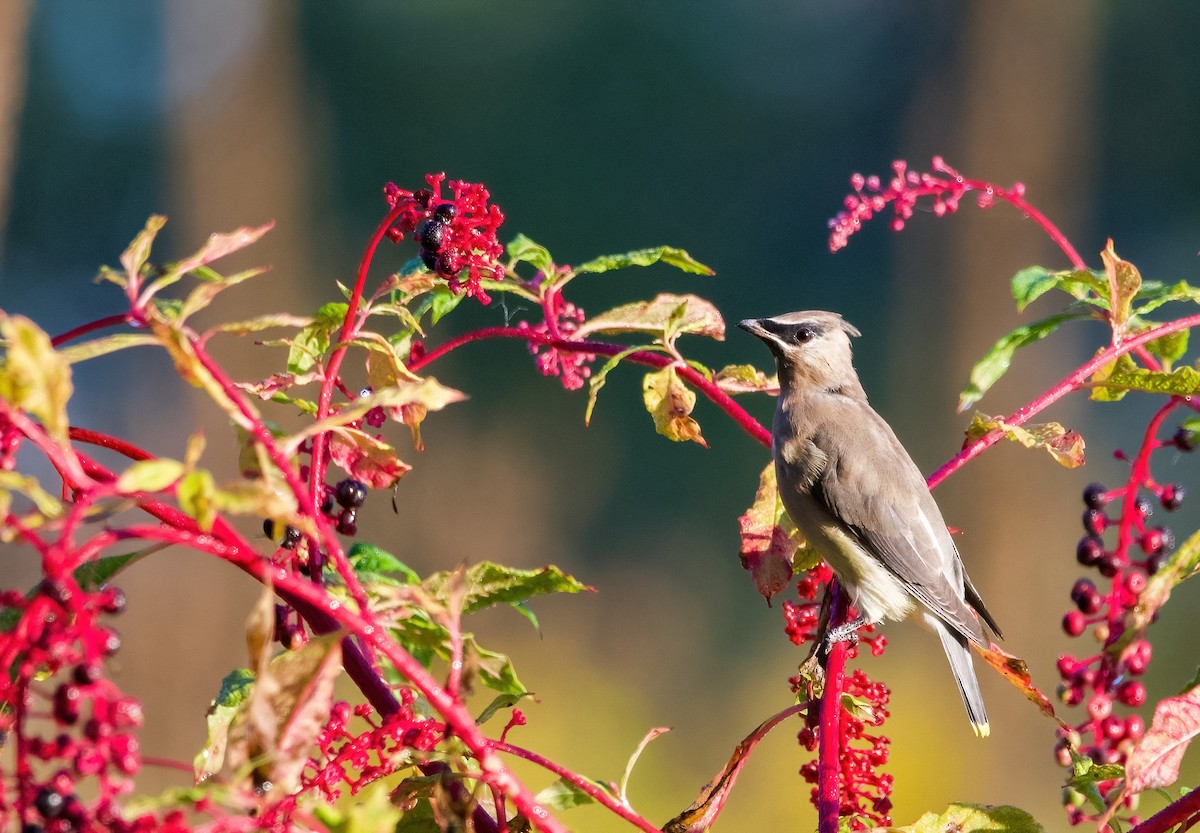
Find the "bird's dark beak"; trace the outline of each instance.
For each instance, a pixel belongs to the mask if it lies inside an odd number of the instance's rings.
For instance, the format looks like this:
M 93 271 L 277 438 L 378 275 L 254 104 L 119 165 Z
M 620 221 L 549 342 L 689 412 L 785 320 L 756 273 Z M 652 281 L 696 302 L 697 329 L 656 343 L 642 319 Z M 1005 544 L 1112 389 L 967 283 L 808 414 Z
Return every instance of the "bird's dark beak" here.
M 752 334 L 761 338 L 765 336 L 766 332 L 760 323 L 758 319 L 746 319 L 737 323 L 738 327 Z

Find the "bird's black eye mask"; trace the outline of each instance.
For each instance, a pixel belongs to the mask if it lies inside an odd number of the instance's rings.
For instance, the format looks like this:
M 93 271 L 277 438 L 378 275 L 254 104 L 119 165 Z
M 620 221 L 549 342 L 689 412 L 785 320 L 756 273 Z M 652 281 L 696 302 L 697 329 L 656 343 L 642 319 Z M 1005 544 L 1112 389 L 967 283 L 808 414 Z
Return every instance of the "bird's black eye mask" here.
M 824 325 L 814 322 L 806 322 L 783 324 L 769 320 L 762 323 L 764 328 L 779 338 L 782 342 L 800 345 L 814 341 L 826 333 L 828 328 Z

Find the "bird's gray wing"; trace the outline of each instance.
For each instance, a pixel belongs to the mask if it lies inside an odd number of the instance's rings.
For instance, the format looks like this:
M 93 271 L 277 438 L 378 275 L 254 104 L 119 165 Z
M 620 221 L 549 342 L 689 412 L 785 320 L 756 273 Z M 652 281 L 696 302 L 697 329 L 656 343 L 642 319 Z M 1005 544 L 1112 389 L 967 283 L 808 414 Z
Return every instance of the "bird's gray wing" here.
M 843 421 L 817 429 L 811 440 L 826 457 L 826 464 L 812 486 L 812 495 L 859 540 L 860 544 L 878 559 L 918 601 L 963 636 L 986 648 L 987 640 L 983 628 L 964 598 L 966 583 L 963 567 L 935 502 L 919 470 L 885 421 L 865 402 L 846 403 Z

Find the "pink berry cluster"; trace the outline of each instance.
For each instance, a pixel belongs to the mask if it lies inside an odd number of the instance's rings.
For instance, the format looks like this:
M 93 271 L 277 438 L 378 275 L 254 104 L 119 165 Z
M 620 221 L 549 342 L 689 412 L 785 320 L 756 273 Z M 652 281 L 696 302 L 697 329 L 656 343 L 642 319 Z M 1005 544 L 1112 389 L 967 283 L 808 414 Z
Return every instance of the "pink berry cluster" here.
M 23 833 L 75 833 L 79 831 L 135 831 L 161 829 L 161 822 L 150 816 L 127 820 L 119 807 L 142 763 L 137 732 L 143 721 L 141 703 L 124 695 L 104 673 L 104 661 L 120 650 L 120 637 L 100 619 L 124 611 L 125 595 L 118 587 L 84 590 L 69 572 L 47 576 L 29 597 L 13 591 L 0 592 L 0 613 L 13 622 L 0 645 L 0 667 L 7 669 L 0 679 L 0 732 L 11 752 L 11 769 L 0 792 L 0 816 L 17 820 Z
M 443 172 L 426 175 L 427 187 L 410 193 L 389 182 L 384 188 L 385 197 L 398 216 L 386 233 L 396 243 L 410 236 L 419 244 L 421 261 L 430 271 L 446 279 L 451 290 L 488 303 L 491 299 L 481 285 L 481 279 L 502 279 L 503 269 L 500 260 L 505 251 L 496 234 L 504 218 L 498 206 L 489 204 L 490 193 L 483 185 L 455 180 L 446 183 L 454 196 L 447 200 L 440 195 L 446 176 Z
M 558 376 L 565 390 L 574 390 L 582 388 L 591 374 L 591 364 L 595 361 L 596 355 L 572 350 L 560 350 L 551 345 L 532 340 L 526 343 L 531 354 L 535 356 L 536 363 L 543 376 Z M 569 338 L 585 320 L 584 310 L 565 300 L 557 290 L 546 293 L 543 303 L 545 314 L 544 320 L 535 324 L 524 321 L 518 323 L 518 329 L 554 338 Z
M 831 231 L 828 245 L 833 253 L 847 245 L 850 237 L 891 203 L 893 211 L 892 230 L 901 231 L 921 199 L 928 197 L 933 214 L 939 217 L 956 211 L 964 194 L 973 190 L 978 191 L 977 204 L 985 208 L 991 206 L 996 198 L 1019 199 L 1024 195 L 1024 185 L 1016 183 L 1007 189 L 999 189 L 993 185 L 967 179 L 952 168 L 940 156 L 932 158 L 932 169 L 943 176 L 910 171 L 906 162 L 900 159 L 892 163 L 893 175 L 886 182 L 876 175 L 853 174 L 849 179 L 853 192 L 844 198 L 844 209 L 827 222 Z
M 843 708 L 840 722 L 841 776 L 841 815 L 849 819 L 850 829 L 867 830 L 867 821 L 872 827 L 890 825 L 891 798 L 894 777 L 879 770 L 888 761 L 889 737 L 869 731 L 881 726 L 889 714 L 890 689 L 884 684 L 872 681 L 863 669 L 856 669 L 845 679 L 845 693 L 862 705 L 853 713 Z M 795 582 L 800 602 L 785 601 L 782 605 L 787 636 L 798 646 L 820 639 L 821 596 L 834 575 L 830 567 L 823 562 L 802 575 Z M 798 742 L 811 753 L 817 750 L 820 727 L 816 709 L 810 709 L 806 717 L 806 725 L 798 734 Z M 882 633 L 874 636 L 859 635 L 859 644 L 866 643 L 875 657 L 881 655 L 886 647 L 886 638 Z M 814 759 L 801 767 L 800 774 L 810 783 L 817 783 L 819 763 Z M 788 681 L 798 696 L 807 696 L 807 681 L 799 674 Z M 874 632 L 874 626 L 865 626 L 861 634 Z M 850 647 L 850 657 L 857 655 L 857 644 Z M 815 787 L 812 800 L 816 803 L 817 794 Z
M 845 693 L 863 705 L 854 712 L 844 711 L 840 725 L 841 815 L 850 819 L 849 830 L 862 830 L 891 826 L 893 776 L 879 770 L 888 762 L 890 738 L 870 731 L 881 726 L 889 714 L 886 707 L 890 699 L 890 690 L 885 684 L 871 680 L 862 669 L 855 669 L 845 681 Z M 807 726 L 797 735 L 801 745 L 813 752 L 817 746 L 817 733 L 813 727 Z M 818 778 L 818 763 L 814 760 L 801 765 L 800 774 L 807 782 L 815 784 Z M 813 799 L 815 804 L 817 791 L 814 786 Z
M 1137 604 L 1150 578 L 1164 566 L 1176 543 L 1171 528 L 1150 523 L 1154 508 L 1151 494 L 1162 508 L 1172 512 L 1180 506 L 1186 491 L 1181 483 L 1158 484 L 1148 473 L 1149 453 L 1162 448 L 1191 452 L 1197 444 L 1192 432 L 1182 428 L 1166 441 L 1149 438 L 1134 464 L 1134 471 L 1126 485 L 1111 490 L 1095 482 L 1084 489 L 1082 523 L 1085 532 L 1076 549 L 1077 562 L 1099 573 L 1100 582 L 1088 576 L 1077 579 L 1070 592 L 1073 608 L 1063 616 L 1063 631 L 1076 638 L 1090 630 L 1101 647 L 1097 653 L 1081 657 L 1065 654 L 1058 660 L 1058 696 L 1067 706 L 1085 706 L 1087 716 L 1068 731 L 1060 730 L 1055 752 L 1061 766 L 1071 766 L 1071 749 L 1101 764 L 1124 764 L 1130 751 L 1147 729 L 1143 716 L 1131 710 L 1145 705 L 1148 691 L 1140 678 L 1146 671 L 1152 655 L 1152 644 L 1145 638 L 1129 638 L 1125 632 L 1127 616 Z M 1074 796 L 1068 796 L 1067 814 L 1072 825 L 1091 820 Z

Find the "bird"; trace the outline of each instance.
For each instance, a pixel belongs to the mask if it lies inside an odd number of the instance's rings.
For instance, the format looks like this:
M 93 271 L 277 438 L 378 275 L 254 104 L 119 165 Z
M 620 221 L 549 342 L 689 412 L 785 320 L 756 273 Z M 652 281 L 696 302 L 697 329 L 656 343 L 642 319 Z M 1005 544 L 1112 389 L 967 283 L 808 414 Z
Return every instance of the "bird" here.
M 850 337 L 862 334 L 836 312 L 805 311 L 742 321 L 737 325 L 765 342 L 776 360 L 780 389 L 772 426 L 772 448 L 778 491 L 785 510 L 807 541 L 828 563 L 847 592 L 858 618 L 826 633 L 827 643 L 852 639 L 861 625 L 916 616 L 940 638 L 974 732 L 982 738 L 989 734 L 988 718 L 968 645 L 989 648 L 988 628 L 999 639 L 1002 633 L 970 579 L 937 504 L 921 472 L 888 423 L 871 407 L 854 367 Z

